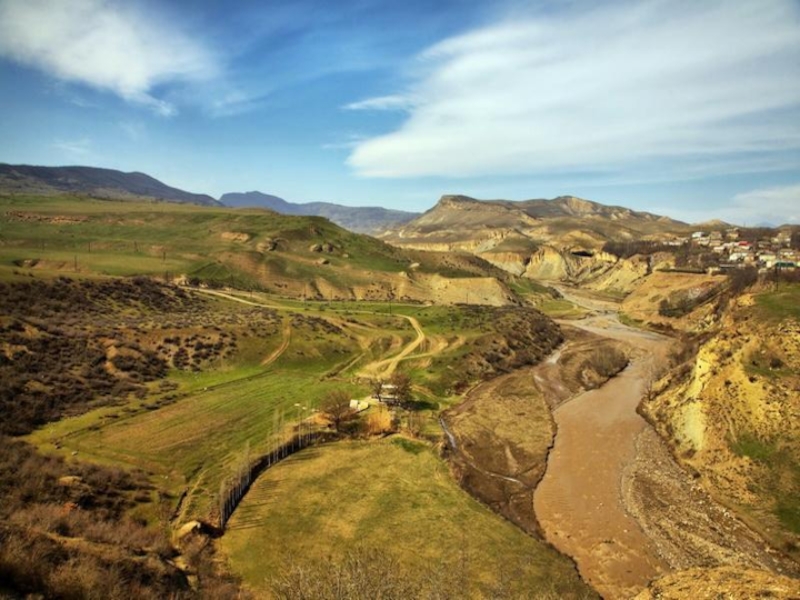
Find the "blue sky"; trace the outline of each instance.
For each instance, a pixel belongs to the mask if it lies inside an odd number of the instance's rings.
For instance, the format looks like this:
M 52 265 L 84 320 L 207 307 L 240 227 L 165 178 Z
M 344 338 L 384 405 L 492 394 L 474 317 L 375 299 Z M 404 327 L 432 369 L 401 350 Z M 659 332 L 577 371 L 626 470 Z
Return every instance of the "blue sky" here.
M 319 201 L 425 210 L 446 192 L 483 198 L 528 199 L 569 194 L 694 221 L 718 217 L 736 223 L 800 222 L 800 0 L 632 0 L 600 3 L 587 0 L 482 2 L 469 0 L 363 0 L 227 1 L 0 0 L 0 162 L 54 165 L 82 164 L 149 173 L 170 185 L 218 196 L 225 192 L 259 190 L 296 202 Z

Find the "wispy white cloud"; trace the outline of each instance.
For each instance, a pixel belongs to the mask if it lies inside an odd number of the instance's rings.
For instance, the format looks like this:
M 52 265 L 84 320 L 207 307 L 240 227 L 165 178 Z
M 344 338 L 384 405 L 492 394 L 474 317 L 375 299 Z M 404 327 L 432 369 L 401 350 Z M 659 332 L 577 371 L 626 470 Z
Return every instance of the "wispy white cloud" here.
M 120 128 L 130 140 L 137 142 L 141 140 L 144 136 L 146 129 L 143 123 L 132 121 L 125 121 L 118 124 Z
M 347 110 L 406 110 L 411 108 L 414 104 L 412 99 L 403 95 L 390 95 L 372 98 L 347 104 L 343 108 Z
M 787 223 L 800 224 L 800 183 L 792 185 L 755 190 L 737 194 L 732 200 L 730 210 L 725 212 L 731 216 L 726 217 L 736 223 L 745 223 L 752 224 L 762 222 L 769 222 L 773 224 L 782 224 Z
M 366 139 L 365 135 L 352 133 L 348 135 L 345 140 L 323 144 L 322 148 L 326 150 L 351 150 L 358 146 L 362 142 Z
M 357 174 L 370 177 L 463 176 L 589 171 L 637 172 L 640 167 L 658 168 L 675 178 L 702 169 L 716 174 L 728 172 L 726 165 L 786 160 L 784 152 L 800 148 L 800 8 L 794 0 L 731 1 L 727 0 L 636 0 L 589 9 L 581 2 L 553 16 L 518 18 L 445 40 L 418 56 L 418 76 L 405 95 L 388 97 L 399 106 L 405 99 L 411 115 L 396 131 L 367 140 L 357 146 L 347 161 Z M 385 101 L 378 98 L 355 103 L 362 109 Z
M 157 96 L 153 91 L 157 86 L 174 82 L 203 80 L 215 76 L 218 67 L 213 53 L 168 21 L 152 11 L 145 11 L 132 4 L 110 0 L 0 0 L 0 55 L 36 68 L 64 81 L 77 82 L 114 93 L 127 101 L 143 105 L 164 116 L 174 115 L 177 109 L 172 103 Z
M 739 193 L 722 202 L 717 201 L 709 202 L 698 201 L 688 206 L 684 204 L 674 204 L 653 209 L 657 214 L 665 214 L 688 222 L 697 223 L 718 219 L 734 224 L 752 226 L 764 224 L 774 225 L 789 224 L 800 224 L 800 182 L 793 184 L 760 188 Z
M 56 150 L 67 160 L 81 160 L 86 159 L 92 156 L 92 143 L 90 139 L 86 138 L 69 140 L 57 139 L 50 144 L 52 148 Z
M 247 93 L 228 84 L 223 85 L 216 85 L 209 95 L 211 99 L 208 103 L 207 109 L 209 114 L 214 117 L 227 117 L 239 115 L 256 109 L 264 99 L 267 94 L 263 92 L 256 94 Z

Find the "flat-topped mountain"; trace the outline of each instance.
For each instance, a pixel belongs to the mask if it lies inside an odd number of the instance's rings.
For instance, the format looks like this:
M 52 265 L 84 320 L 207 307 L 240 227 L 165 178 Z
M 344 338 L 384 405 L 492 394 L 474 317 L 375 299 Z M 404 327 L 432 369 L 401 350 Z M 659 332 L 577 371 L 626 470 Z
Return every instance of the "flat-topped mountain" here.
M 458 195 L 444 195 L 434 207 L 419 217 L 385 236 L 388 241 L 397 238 L 409 240 L 431 234 L 441 238 L 468 238 L 476 231 L 512 229 L 525 236 L 543 241 L 549 241 L 560 233 L 569 230 L 571 225 L 595 238 L 599 245 L 610 239 L 631 239 L 637 234 L 649 235 L 686 229 L 687 224 L 661 216 L 617 206 L 609 206 L 571 196 L 562 196 L 551 200 L 539 199 L 520 201 L 494 200 L 480 200 Z
M 193 193 L 169 186 L 150 176 L 139 172 L 128 173 L 110 169 L 80 166 L 53 167 L 0 164 L 0 193 L 16 195 L 22 194 L 33 195 L 64 195 L 69 194 L 88 195 L 96 198 L 117 200 L 148 199 L 212 206 L 219 203 L 211 196 Z
M 470 252 L 512 273 L 533 278 L 556 279 L 570 278 L 586 271 L 589 262 L 600 260 L 607 264 L 616 259 L 604 255 L 602 248 L 609 241 L 621 242 L 647 240 L 661 240 L 687 235 L 692 226 L 670 218 L 617 206 L 610 206 L 570 196 L 562 196 L 551 200 L 535 199 L 522 201 L 492 200 L 485 201 L 458 195 L 444 195 L 434 207 L 417 218 L 380 236 L 389 243 L 401 247 L 425 250 Z
M 564 196 L 549 200 L 540 199 L 521 201 L 493 200 L 484 201 L 457 195 L 444 195 L 433 208 L 406 224 L 386 233 L 382 238 L 393 244 L 430 249 L 447 250 L 486 251 L 505 244 L 510 240 L 529 240 L 527 246 L 547 244 L 563 247 L 581 247 L 588 250 L 598 250 L 607 241 L 623 241 L 663 236 L 688 231 L 689 225 L 669 218 L 616 206 L 610 206 L 570 196 Z
M 222 204 L 232 207 L 251 207 L 266 208 L 282 214 L 304 216 L 319 216 L 327 218 L 338 225 L 354 232 L 374 235 L 404 224 L 419 216 L 419 213 L 387 209 L 379 207 L 353 207 L 323 202 L 301 203 L 293 203 L 276 196 L 266 194 L 256 191 L 242 193 L 226 193 L 219 199 Z

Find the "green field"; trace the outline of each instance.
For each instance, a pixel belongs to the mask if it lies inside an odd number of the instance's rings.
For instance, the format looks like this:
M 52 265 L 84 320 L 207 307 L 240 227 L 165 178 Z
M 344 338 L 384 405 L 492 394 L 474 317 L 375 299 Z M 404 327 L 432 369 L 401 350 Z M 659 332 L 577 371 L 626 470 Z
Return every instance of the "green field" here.
M 777 322 L 787 319 L 800 319 L 800 284 L 794 283 L 777 283 L 775 289 L 770 291 L 758 294 L 755 297 L 757 309 L 756 314 L 759 318 L 772 322 Z
M 120 276 L 131 275 L 177 276 L 181 275 L 218 285 L 229 285 L 240 288 L 268 288 L 275 277 L 312 279 L 320 273 L 318 261 L 323 254 L 332 268 L 325 270 L 326 275 L 345 284 L 350 277 L 361 278 L 364 271 L 399 272 L 406 268 L 409 261 L 398 251 L 375 239 L 346 231 L 321 218 L 288 216 L 261 210 L 234 210 L 227 208 L 148 202 L 121 202 L 72 197 L 51 198 L 15 196 L 0 198 L 0 273 L 6 278 L 15 272 L 31 270 L 36 273 Z M 326 254 L 314 248 L 321 244 L 330 244 L 334 252 Z
M 103 463 L 142 468 L 157 475 L 159 483 L 175 494 L 190 489 L 184 508 L 185 517 L 207 518 L 213 508 L 220 481 L 229 474 L 247 446 L 254 457 L 267 452 L 288 436 L 301 419 L 309 419 L 323 398 L 332 390 L 344 390 L 359 398 L 368 395 L 367 381 L 358 382 L 353 375 L 359 366 L 399 351 L 413 336 L 404 318 L 360 313 L 358 322 L 348 323 L 329 310 L 296 312 L 282 309 L 284 331 L 270 338 L 248 337 L 241 342 L 237 357 L 213 368 L 197 371 L 172 370 L 169 379 L 177 384 L 176 399 L 166 402 L 157 392 L 144 399 L 133 399 L 125 406 L 102 407 L 86 414 L 52 423 L 32 433 L 28 439 L 41 447 L 52 450 L 59 446 L 62 453 L 77 452 L 81 457 Z M 235 313 L 240 304 L 215 300 L 212 305 L 220 318 Z M 260 360 L 273 358 L 269 365 L 262 365 Z
M 409 578 L 440 577 L 435 584 L 459 583 L 461 597 L 568 598 L 594 597 L 578 578 L 571 564 L 545 544 L 529 536 L 491 512 L 460 489 L 433 448 L 421 442 L 396 437 L 370 442 L 345 442 L 304 450 L 262 474 L 233 517 L 220 544 L 232 567 L 260 596 L 269 593 L 271 582 L 292 565 L 305 565 L 314 573 L 316 564 L 330 557 L 336 558 L 358 549 L 389 554 Z

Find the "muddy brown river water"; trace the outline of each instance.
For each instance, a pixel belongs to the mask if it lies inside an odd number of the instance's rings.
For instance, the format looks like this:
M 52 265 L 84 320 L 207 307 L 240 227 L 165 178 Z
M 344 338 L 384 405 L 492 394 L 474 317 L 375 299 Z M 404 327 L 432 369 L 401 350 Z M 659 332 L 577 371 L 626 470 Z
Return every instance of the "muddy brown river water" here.
M 626 510 L 621 492 L 624 471 L 636 458 L 636 438 L 649 425 L 635 412 L 658 361 L 663 361 L 672 342 L 668 338 L 624 327 L 609 315 L 571 323 L 589 331 L 626 342 L 635 348 L 635 357 L 625 370 L 600 388 L 578 395 L 555 410 L 554 415 L 558 430 L 545 475 L 534 495 L 535 513 L 550 542 L 575 560 L 583 578 L 607 598 L 630 598 L 668 568 L 649 539 Z
M 575 396 L 553 411 L 557 431 L 545 474 L 534 493 L 534 513 L 549 542 L 574 559 L 582 577 L 606 599 L 632 598 L 658 576 L 674 570 L 724 565 L 759 569 L 798 576 L 797 565 L 768 546 L 758 535 L 717 502 L 684 470 L 677 465 L 666 445 L 636 410 L 652 379 L 667 366 L 669 354 L 675 342 L 668 337 L 624 326 L 617 320 L 614 304 L 575 296 L 565 290 L 565 297 L 595 312 L 594 316 L 568 324 L 590 332 L 628 343 L 633 349 L 633 359 L 627 369 L 598 389 Z

